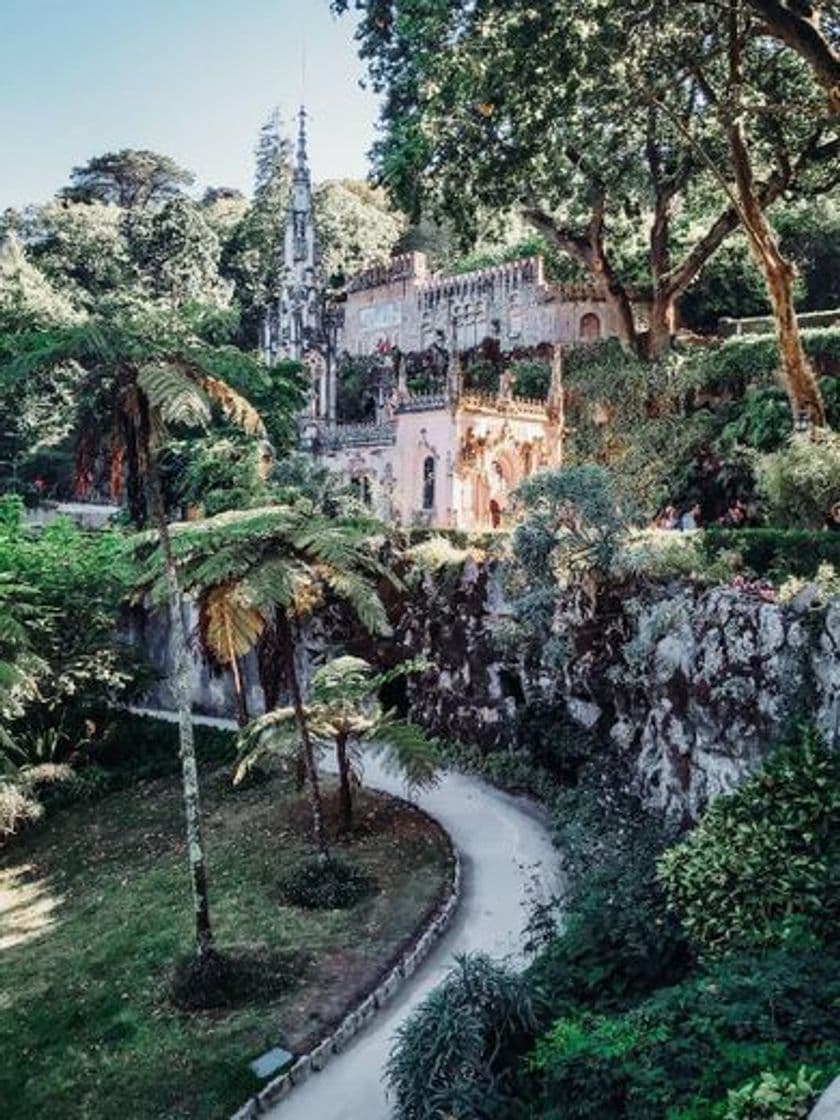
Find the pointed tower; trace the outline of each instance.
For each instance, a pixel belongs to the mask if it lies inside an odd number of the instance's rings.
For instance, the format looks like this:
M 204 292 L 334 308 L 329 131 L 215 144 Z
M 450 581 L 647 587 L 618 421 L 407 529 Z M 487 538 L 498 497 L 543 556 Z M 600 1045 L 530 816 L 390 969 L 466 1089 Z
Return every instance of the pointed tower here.
M 267 318 L 264 345 L 267 360 L 272 363 L 281 358 L 302 361 L 320 339 L 320 293 L 317 268 L 317 253 L 311 179 L 307 152 L 306 111 L 301 106 L 296 156 L 284 246 L 284 275 L 272 329 L 271 314 Z

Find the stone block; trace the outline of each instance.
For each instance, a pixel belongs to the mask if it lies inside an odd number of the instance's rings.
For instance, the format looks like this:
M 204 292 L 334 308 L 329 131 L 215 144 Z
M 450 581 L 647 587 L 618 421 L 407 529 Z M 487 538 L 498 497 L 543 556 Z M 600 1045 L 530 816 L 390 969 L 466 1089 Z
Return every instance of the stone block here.
M 307 1080 L 312 1072 L 311 1055 L 303 1055 L 291 1068 L 288 1075 L 290 1081 L 293 1086 L 297 1086 Z

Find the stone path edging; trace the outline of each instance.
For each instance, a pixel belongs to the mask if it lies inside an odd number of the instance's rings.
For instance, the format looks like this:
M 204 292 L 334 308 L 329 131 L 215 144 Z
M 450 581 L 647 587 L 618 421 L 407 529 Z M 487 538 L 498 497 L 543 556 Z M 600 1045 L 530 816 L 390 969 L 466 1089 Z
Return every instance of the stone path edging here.
M 460 856 L 451 839 L 439 823 L 435 822 L 447 837 L 452 857 L 452 876 L 448 893 L 411 947 L 365 999 L 339 1023 L 338 1027 L 320 1042 L 313 1050 L 297 1059 L 289 1069 L 270 1082 L 233 1115 L 232 1120 L 253 1120 L 285 1098 L 295 1087 L 308 1079 L 311 1074 L 322 1071 L 334 1056 L 341 1053 L 349 1043 L 402 988 L 413 975 L 449 927 L 460 900 L 462 879 Z

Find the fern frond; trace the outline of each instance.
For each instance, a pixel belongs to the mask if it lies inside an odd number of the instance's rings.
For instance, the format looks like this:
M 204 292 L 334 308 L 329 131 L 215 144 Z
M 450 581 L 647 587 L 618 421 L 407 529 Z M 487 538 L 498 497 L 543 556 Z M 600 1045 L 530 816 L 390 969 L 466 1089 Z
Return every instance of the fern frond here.
M 367 742 L 377 746 L 384 768 L 392 774 L 403 777 L 410 789 L 415 791 L 431 788 L 437 784 L 442 763 L 442 756 L 439 741 L 429 736 L 418 726 L 409 722 L 386 717 L 367 738 Z
M 202 388 L 209 398 L 219 406 L 225 417 L 238 426 L 247 434 L 265 438 L 267 434 L 264 423 L 259 413 L 249 401 L 225 382 L 203 374 L 199 380 Z
M 373 635 L 384 637 L 389 636 L 392 632 L 385 607 L 376 591 L 366 579 L 355 572 L 329 567 L 323 570 L 323 579 L 332 591 L 348 604 L 366 629 Z
M 190 377 L 175 363 L 149 363 L 140 370 L 136 382 L 145 395 L 153 411 L 157 412 L 165 424 L 180 424 L 193 427 L 207 427 L 211 419 L 210 398 L 200 383 Z
M 244 656 L 255 646 L 265 627 L 265 618 L 247 599 L 237 585 L 223 585 L 211 589 L 202 598 L 200 605 L 200 626 L 203 639 L 215 658 L 223 665 L 230 665 L 236 658 Z

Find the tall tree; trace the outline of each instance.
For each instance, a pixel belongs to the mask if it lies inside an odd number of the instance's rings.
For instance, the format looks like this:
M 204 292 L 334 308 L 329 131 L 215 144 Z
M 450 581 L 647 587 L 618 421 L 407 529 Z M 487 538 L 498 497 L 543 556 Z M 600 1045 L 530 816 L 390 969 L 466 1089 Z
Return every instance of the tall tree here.
M 277 297 L 282 279 L 284 241 L 292 172 L 290 143 L 284 135 L 279 110 L 274 110 L 261 129 L 255 151 L 255 169 L 253 202 L 239 222 L 230 229 L 223 241 L 222 274 L 234 283 L 235 297 L 242 310 L 242 340 L 245 345 L 256 347 L 259 341 L 259 330 L 265 305 Z
M 390 258 L 393 249 L 404 230 L 405 220 L 391 208 L 384 193 L 366 184 L 347 179 L 320 183 L 315 192 L 314 202 L 321 270 L 326 279 L 338 282 L 367 266 Z
M 127 469 L 128 490 L 135 495 L 134 512 L 141 521 L 147 516 L 154 525 L 163 567 L 174 666 L 173 683 L 177 706 L 188 854 L 194 909 L 196 946 L 199 958 L 211 951 L 213 938 L 211 924 L 189 685 L 189 659 L 180 592 L 159 465 L 159 452 L 168 426 L 202 426 L 210 423 L 215 410 L 250 433 L 262 434 L 262 421 L 250 405 L 219 378 L 220 366 L 251 362 L 229 350 L 219 353 L 195 336 L 188 322 L 169 316 L 134 320 L 91 320 L 77 327 L 25 335 L 17 338 L 16 355 L 0 367 L 0 389 L 5 389 L 36 373 L 73 362 L 86 374 L 78 392 L 78 429 L 83 443 L 107 439 L 117 474 Z
M 147 220 L 135 223 L 134 247 L 152 296 L 164 299 L 176 307 L 191 303 L 225 306 L 230 302 L 231 285 L 222 279 L 219 270 L 221 249 L 219 239 L 205 220 L 202 209 L 185 198 L 174 198 L 166 203 Z
M 749 95 L 746 73 L 749 62 L 746 56 L 753 22 L 740 0 L 729 0 L 726 17 L 727 35 L 727 100 L 723 108 L 710 83 L 707 93 L 722 110 L 722 120 L 727 133 L 741 220 L 754 256 L 764 276 L 773 310 L 785 381 L 794 415 L 803 413 L 820 427 L 826 423 L 825 408 L 816 378 L 804 351 L 794 305 L 795 266 L 781 253 L 778 237 L 763 208 L 756 180 L 755 163 L 747 138 L 745 118 Z
M 669 343 L 678 298 L 741 220 L 740 205 L 721 188 L 713 166 L 728 164 L 728 140 L 704 92 L 710 66 L 715 73 L 725 48 L 725 30 L 715 4 L 601 0 L 585 5 L 559 0 L 536 5 L 526 0 L 448 3 L 426 0 L 405 8 L 394 0 L 357 0 L 362 13 L 357 36 L 375 88 L 384 94 L 383 134 L 374 151 L 379 173 L 398 201 L 414 215 L 433 210 L 450 218 L 470 237 L 481 211 L 519 206 L 549 243 L 585 266 L 613 310 L 624 342 L 637 352 L 657 356 Z M 831 178 L 819 173 L 838 153 L 818 108 L 807 96 L 786 104 L 786 113 L 772 115 L 774 71 L 757 43 L 751 43 L 750 90 L 763 109 L 750 123 L 765 136 L 754 191 L 762 209 L 784 195 L 830 190 Z M 621 247 L 642 223 L 647 227 L 646 263 L 642 277 L 622 259 Z M 634 288 L 651 301 L 649 337 L 645 338 L 637 313 Z M 695 218 L 696 236 L 685 238 L 687 212 Z M 681 46 L 692 40 L 695 60 L 689 66 Z M 694 137 L 700 136 L 713 165 L 699 155 Z M 348 0 L 335 0 L 338 11 L 350 7 Z
M 194 175 L 167 156 L 148 150 L 123 149 L 91 158 L 86 164 L 72 168 L 69 185 L 59 192 L 59 197 L 71 201 L 113 203 L 124 208 L 145 208 L 168 200 L 182 193 L 184 187 L 193 185 Z

